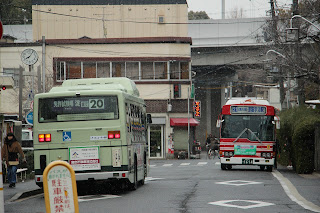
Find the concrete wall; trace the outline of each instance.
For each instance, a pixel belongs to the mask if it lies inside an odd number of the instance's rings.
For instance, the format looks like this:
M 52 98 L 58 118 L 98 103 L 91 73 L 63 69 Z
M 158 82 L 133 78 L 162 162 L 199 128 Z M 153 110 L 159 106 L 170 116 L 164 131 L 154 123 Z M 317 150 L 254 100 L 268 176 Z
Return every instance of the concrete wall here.
M 34 10 L 32 14 L 33 26 L 33 40 L 40 40 L 43 35 L 48 39 L 70 39 L 79 38 L 85 36 L 92 38 L 116 38 L 139 37 L 166 37 L 170 36 L 181 37 L 188 37 L 188 28 L 187 24 L 163 24 L 159 23 L 159 16 L 164 16 L 164 23 L 188 23 L 187 10 L 187 4 L 173 4 L 171 5 L 33 5 L 32 8 Z M 49 13 L 57 13 L 66 15 L 54 15 Z M 46 12 L 37 12 L 37 10 L 44 11 Z

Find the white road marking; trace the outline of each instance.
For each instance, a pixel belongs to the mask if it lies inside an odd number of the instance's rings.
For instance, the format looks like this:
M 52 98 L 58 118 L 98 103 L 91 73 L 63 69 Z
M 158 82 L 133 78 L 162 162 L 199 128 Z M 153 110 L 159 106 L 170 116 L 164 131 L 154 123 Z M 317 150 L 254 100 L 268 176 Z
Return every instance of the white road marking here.
M 259 201 L 245 200 L 226 200 L 224 201 L 209 202 L 208 204 L 221 206 L 228 207 L 238 208 L 242 209 L 246 209 L 262 207 L 274 205 L 276 204 Z M 233 204 L 228 204 L 232 202 L 242 202 L 253 203 L 251 204 L 246 206 Z
M 190 163 L 181 163 L 180 166 L 186 166 L 190 165 Z
M 206 165 L 208 162 L 200 162 L 196 165 L 201 166 Z
M 262 184 L 263 182 L 248 181 L 242 180 L 232 180 L 232 181 L 216 182 L 216 184 L 222 184 L 226 185 L 241 186 L 245 185 L 258 184 Z
M 107 199 L 118 198 L 122 196 L 112 195 L 85 195 L 87 196 L 82 196 L 78 197 L 78 202 L 84 202 L 96 200 Z
M 170 167 L 174 164 L 164 164 L 163 167 Z
M 221 163 L 220 162 L 216 162 L 215 165 L 221 165 Z
M 156 167 L 156 165 L 148 165 L 151 167 Z
M 299 194 L 299 193 L 292 183 L 279 172 L 278 171 L 274 171 L 273 173 L 272 171 L 273 176 L 277 178 L 287 195 L 290 199 L 298 204 L 304 208 L 314 212 L 320 212 L 320 207 L 307 200 Z
M 146 182 L 151 181 L 165 179 L 163 178 L 156 178 L 150 177 L 146 177 L 145 180 Z

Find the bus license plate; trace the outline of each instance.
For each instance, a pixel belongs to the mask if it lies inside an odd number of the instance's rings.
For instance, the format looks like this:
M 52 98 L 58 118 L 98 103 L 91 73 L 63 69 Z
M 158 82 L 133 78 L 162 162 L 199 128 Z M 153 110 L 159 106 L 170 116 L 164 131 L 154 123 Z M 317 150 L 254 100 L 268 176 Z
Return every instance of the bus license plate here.
M 248 165 L 253 164 L 253 159 L 242 159 L 242 164 Z

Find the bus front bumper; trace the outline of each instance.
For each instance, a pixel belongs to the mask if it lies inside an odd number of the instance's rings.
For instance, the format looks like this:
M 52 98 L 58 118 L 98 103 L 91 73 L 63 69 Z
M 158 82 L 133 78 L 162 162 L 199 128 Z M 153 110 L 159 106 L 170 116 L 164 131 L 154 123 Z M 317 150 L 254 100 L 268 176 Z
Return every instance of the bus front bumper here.
M 270 159 L 260 158 L 240 157 L 232 157 L 228 158 L 222 157 L 220 159 L 220 163 L 223 164 L 240 165 L 251 165 L 266 166 L 270 166 L 274 165 L 274 158 Z M 251 160 L 252 158 L 252 163 L 251 163 L 250 159 Z M 242 161 L 245 160 L 247 161 Z
M 118 179 L 128 179 L 129 173 L 128 171 L 118 171 L 114 172 L 103 172 L 81 173 L 77 173 L 75 174 L 76 178 L 76 181 L 82 181 L 95 180 L 99 180 Z M 36 175 L 35 178 L 35 182 L 38 183 L 42 183 L 43 181 L 43 175 Z

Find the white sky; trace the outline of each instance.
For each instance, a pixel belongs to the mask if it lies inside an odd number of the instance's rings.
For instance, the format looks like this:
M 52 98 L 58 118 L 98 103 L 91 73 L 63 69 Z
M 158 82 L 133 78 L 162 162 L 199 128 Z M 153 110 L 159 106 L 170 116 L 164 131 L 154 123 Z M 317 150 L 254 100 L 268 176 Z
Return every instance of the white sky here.
M 270 14 L 266 15 L 266 11 L 270 10 L 271 6 L 270 5 L 270 0 L 225 0 L 226 18 L 230 18 L 228 12 L 232 11 L 235 8 L 241 9 L 242 7 L 245 14 L 245 18 L 259 17 L 266 16 Z M 206 11 L 210 18 L 215 19 L 221 19 L 221 4 L 222 0 L 187 0 L 189 8 L 189 10 L 198 11 Z M 279 8 L 285 7 L 288 8 L 292 5 L 292 0 L 275 0 Z

